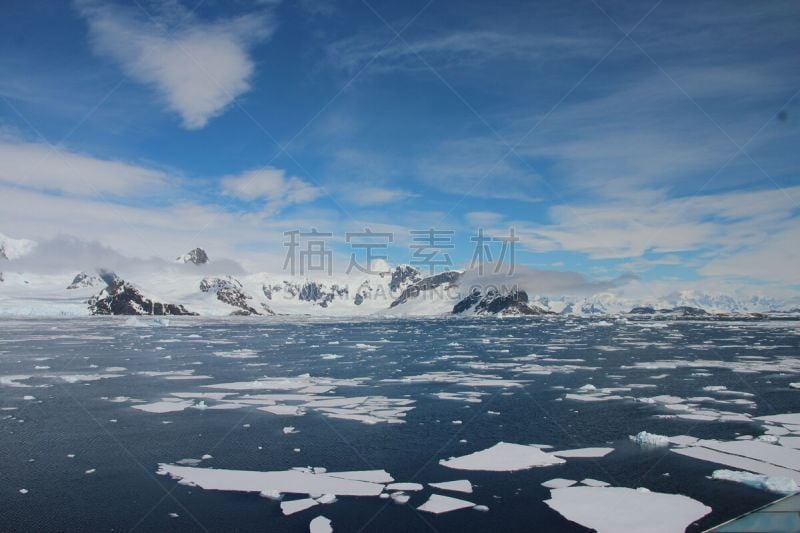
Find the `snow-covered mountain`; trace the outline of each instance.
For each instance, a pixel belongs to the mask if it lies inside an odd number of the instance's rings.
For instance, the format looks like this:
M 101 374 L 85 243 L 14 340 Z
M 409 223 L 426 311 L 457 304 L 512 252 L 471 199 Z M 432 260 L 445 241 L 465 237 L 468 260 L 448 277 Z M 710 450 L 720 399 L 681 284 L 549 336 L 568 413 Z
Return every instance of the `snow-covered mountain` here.
M 14 239 L 0 233 L 0 259 L 11 260 L 17 259 L 28 254 L 36 247 L 37 243 L 33 241 L 25 239 Z
M 701 316 L 705 314 L 734 314 L 780 312 L 799 312 L 800 299 L 779 300 L 757 296 L 736 297 L 726 294 L 714 294 L 693 290 L 674 291 L 659 297 L 631 297 L 613 283 L 592 285 L 593 294 L 588 295 L 584 282 L 577 295 L 570 295 L 565 285 L 544 293 L 536 278 L 551 276 L 552 271 L 534 271 L 526 277 L 487 279 L 470 272 L 450 271 L 426 277 L 412 265 L 402 265 L 371 275 L 313 278 L 265 273 L 245 273 L 235 262 L 223 259 L 210 263 L 205 249 L 196 248 L 172 261 L 152 262 L 153 269 L 127 268 L 123 256 L 115 257 L 114 271 L 98 268 L 54 274 L 21 270 L 16 265 L 29 266 L 37 262 L 42 245 L 25 239 L 12 239 L 0 233 L 0 315 L 181 314 L 196 314 L 208 316 L 239 315 L 390 316 L 497 315 L 568 315 L 572 316 L 639 315 Z

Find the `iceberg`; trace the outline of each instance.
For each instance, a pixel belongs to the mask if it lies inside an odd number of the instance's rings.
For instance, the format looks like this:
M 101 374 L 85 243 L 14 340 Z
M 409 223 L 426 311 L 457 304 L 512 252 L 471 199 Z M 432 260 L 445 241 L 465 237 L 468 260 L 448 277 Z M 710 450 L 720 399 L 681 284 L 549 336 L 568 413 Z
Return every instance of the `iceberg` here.
M 630 440 L 639 445 L 645 447 L 659 447 L 668 446 L 670 442 L 668 437 L 646 432 L 648 431 L 642 431 L 637 434 L 629 436 Z

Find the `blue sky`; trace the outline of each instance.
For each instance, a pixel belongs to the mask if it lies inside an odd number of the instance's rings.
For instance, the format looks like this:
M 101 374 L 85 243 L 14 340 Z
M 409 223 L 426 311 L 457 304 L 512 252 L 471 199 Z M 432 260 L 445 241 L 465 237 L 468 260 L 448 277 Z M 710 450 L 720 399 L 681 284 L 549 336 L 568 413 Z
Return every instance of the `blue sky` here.
M 6 2 L 0 10 L 0 231 L 8 235 L 42 240 L 62 233 L 95 240 L 131 255 L 169 257 L 201 245 L 212 255 L 241 259 L 251 270 L 280 270 L 285 252 L 283 231 L 317 229 L 331 232 L 340 268 L 347 265 L 346 231 L 393 231 L 389 261 L 409 262 L 409 230 L 434 228 L 454 231 L 453 266 L 462 266 L 474 253 L 469 238 L 480 227 L 492 235 L 506 235 L 512 226 L 519 237 L 517 261 L 536 267 L 580 272 L 595 279 L 634 274 L 653 283 L 751 286 L 774 292 L 798 289 L 800 177 L 800 36 L 796 29 L 800 6 L 795 2 L 525 2 L 355 1 L 123 2 L 80 0 L 73 2 Z

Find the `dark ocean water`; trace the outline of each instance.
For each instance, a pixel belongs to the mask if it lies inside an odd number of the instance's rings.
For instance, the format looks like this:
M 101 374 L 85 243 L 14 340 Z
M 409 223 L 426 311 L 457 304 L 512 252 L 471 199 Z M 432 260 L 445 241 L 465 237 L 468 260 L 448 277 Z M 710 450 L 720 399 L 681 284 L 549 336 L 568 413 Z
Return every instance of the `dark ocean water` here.
M 703 387 L 720 385 L 745 394 L 755 405 L 713 404 L 710 408 L 753 415 L 800 412 L 800 392 L 788 385 L 800 379 L 786 360 L 800 355 L 799 322 L 676 321 L 653 324 L 649 321 L 609 322 L 583 319 L 306 320 L 172 319 L 167 327 L 127 325 L 125 318 L 52 320 L 4 320 L 0 325 L 0 461 L 0 531 L 308 531 L 309 520 L 322 513 L 333 521 L 334 531 L 586 531 L 546 506 L 550 491 L 539 484 L 553 478 L 594 478 L 620 486 L 683 494 L 714 508 L 690 530 L 701 530 L 773 500 L 778 496 L 738 484 L 707 478 L 719 466 L 671 453 L 668 448 L 642 449 L 627 438 L 638 432 L 723 439 L 764 433 L 759 423 L 666 419 L 664 407 L 629 399 L 581 403 L 564 397 L 587 383 L 599 388 L 645 383 L 651 387 L 616 393 L 622 396 L 711 396 Z M 330 471 L 385 469 L 398 481 L 433 482 L 468 478 L 475 486 L 474 494 L 447 494 L 490 507 L 488 513 L 467 509 L 439 515 L 415 511 L 432 494 L 428 486 L 403 506 L 379 498 L 341 497 L 334 503 L 283 517 L 278 502 L 251 494 L 207 490 L 181 485 L 169 477 L 156 475 L 157 465 L 212 454 L 200 467 L 269 471 L 308 466 L 325 467 Z M 193 408 L 160 414 L 133 408 L 181 392 L 213 392 L 207 385 L 257 380 L 266 376 L 296 378 L 303 373 L 319 379 L 361 379 L 359 386 L 336 385 L 326 396 L 379 396 L 416 401 L 401 423 L 368 423 L 328 417 L 311 408 L 301 417 L 262 412 L 254 406 L 222 410 Z M 608 446 L 616 450 L 601 459 L 569 459 L 567 464 L 513 472 L 470 472 L 444 468 L 438 460 L 486 449 L 498 442 L 551 445 L 556 449 Z M 640 369 L 633 365 L 650 361 L 724 361 L 724 365 Z M 439 398 L 436 392 L 483 392 L 479 404 Z M 465 380 L 479 376 L 512 381 L 509 386 L 478 386 Z M 433 381 L 431 373 L 451 372 L 449 382 Z M 754 362 L 767 363 L 746 373 L 742 366 Z M 533 363 L 552 373 L 531 373 Z M 294 426 L 299 433 L 285 435 L 285 426 Z M 173 379 L 182 372 L 193 379 Z

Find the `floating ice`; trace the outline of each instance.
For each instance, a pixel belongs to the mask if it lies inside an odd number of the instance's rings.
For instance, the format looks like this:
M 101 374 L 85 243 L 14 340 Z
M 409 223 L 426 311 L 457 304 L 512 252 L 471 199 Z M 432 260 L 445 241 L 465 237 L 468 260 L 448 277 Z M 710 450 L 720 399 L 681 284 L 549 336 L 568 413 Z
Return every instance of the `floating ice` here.
M 712 474 L 712 479 L 726 480 L 741 483 L 759 489 L 779 494 L 792 494 L 798 492 L 798 486 L 795 480 L 789 478 L 777 476 L 769 476 L 761 474 L 754 474 L 749 472 L 726 470 L 715 470 Z
M 551 499 L 544 501 L 547 505 L 569 520 L 602 533 L 620 533 L 627 532 L 638 533 L 644 531 L 651 533 L 665 533 L 684 532 L 689 525 L 710 512 L 711 508 L 687 496 L 654 492 L 621 487 L 602 487 L 575 486 L 551 490 Z
M 280 503 L 281 510 L 284 515 L 290 515 L 307 509 L 314 506 L 318 505 L 318 502 L 316 500 L 309 498 L 294 500 L 288 501 L 284 501 Z
M 378 496 L 383 490 L 383 483 L 394 481 L 386 471 L 320 473 L 304 470 L 270 471 L 266 472 L 189 467 L 161 463 L 157 473 L 161 475 L 169 475 L 183 483 L 209 490 L 218 490 L 262 493 L 271 491 L 279 493 L 308 494 L 331 494 L 339 496 Z
M 537 467 L 549 466 L 566 462 L 565 460 L 550 454 L 543 452 L 538 448 L 523 445 L 500 442 L 490 448 L 464 456 L 445 460 L 440 460 L 440 464 L 449 468 L 465 470 L 508 471 L 522 470 Z
M 166 413 L 182 411 L 193 406 L 193 402 L 190 400 L 182 400 L 171 398 L 166 398 L 161 401 L 147 404 L 141 404 L 131 406 L 135 409 L 151 413 Z
M 779 424 L 785 424 L 800 425 L 800 413 L 790 413 L 784 414 L 756 417 L 757 420 L 761 420 L 769 422 L 773 422 Z
M 410 496 L 407 495 L 402 492 L 395 492 L 390 495 L 391 498 L 393 502 L 399 504 L 403 504 L 407 503 L 410 499 Z
M 443 490 L 453 491 L 457 492 L 468 493 L 472 493 L 473 487 L 469 480 L 455 480 L 457 481 L 452 481 L 433 483 L 429 483 L 429 486 Z
M 606 482 L 597 480 L 590 478 L 585 478 L 579 482 L 583 485 L 591 487 L 608 487 L 610 484 Z
M 540 484 L 547 488 L 552 489 L 569 487 L 576 484 L 578 481 L 568 479 L 560 478 L 555 478 L 544 482 Z
M 405 482 L 406 483 L 394 483 L 387 485 L 386 490 L 402 491 L 419 491 L 424 488 L 422 484 Z
M 417 508 L 418 510 L 431 513 L 438 514 L 449 512 L 461 509 L 475 507 L 474 503 L 467 501 L 442 495 L 432 494 L 428 500 L 422 505 Z
M 331 525 L 331 520 L 323 516 L 319 516 L 310 521 L 309 527 L 310 533 L 332 533 L 333 529 Z
M 603 457 L 614 451 L 614 448 L 604 447 L 591 447 L 587 448 L 574 449 L 550 452 L 552 455 L 563 458 L 596 458 Z
M 670 441 L 668 437 L 656 434 L 650 433 L 646 431 L 642 431 L 635 435 L 630 435 L 629 439 L 640 446 L 649 447 L 661 447 L 669 445 Z

